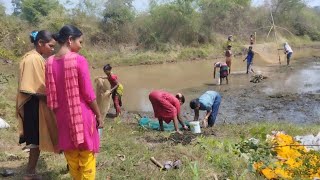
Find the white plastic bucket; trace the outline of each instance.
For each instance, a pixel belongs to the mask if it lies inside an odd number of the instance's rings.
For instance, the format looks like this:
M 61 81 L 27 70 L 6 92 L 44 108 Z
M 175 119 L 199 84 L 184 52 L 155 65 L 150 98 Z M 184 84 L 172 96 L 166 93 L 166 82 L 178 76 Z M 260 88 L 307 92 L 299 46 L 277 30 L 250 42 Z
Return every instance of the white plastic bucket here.
M 200 124 L 200 122 L 198 121 L 193 121 L 189 123 L 190 125 L 191 132 L 196 134 L 201 133 Z

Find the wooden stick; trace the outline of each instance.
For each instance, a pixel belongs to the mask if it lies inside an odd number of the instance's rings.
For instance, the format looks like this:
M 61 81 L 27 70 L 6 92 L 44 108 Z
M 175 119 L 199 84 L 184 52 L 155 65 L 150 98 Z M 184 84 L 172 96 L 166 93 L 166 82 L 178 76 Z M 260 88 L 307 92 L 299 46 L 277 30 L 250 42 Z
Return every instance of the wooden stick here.
M 218 180 L 218 178 L 217 174 L 214 173 L 213 176 L 214 180 Z
M 161 170 L 165 167 L 153 157 L 151 157 L 150 160 L 156 165 L 161 168 Z

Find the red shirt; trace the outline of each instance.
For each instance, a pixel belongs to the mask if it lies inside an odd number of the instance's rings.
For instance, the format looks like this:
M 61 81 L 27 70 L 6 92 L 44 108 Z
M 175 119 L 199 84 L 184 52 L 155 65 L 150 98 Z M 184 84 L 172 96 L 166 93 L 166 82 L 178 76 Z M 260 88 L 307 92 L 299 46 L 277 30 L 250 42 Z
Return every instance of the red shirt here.
M 181 107 L 179 100 L 173 95 L 167 92 L 159 90 L 154 90 L 156 91 L 152 91 L 149 95 L 149 98 L 153 107 L 155 117 L 163 120 L 167 123 L 171 123 L 169 122 L 180 113 L 180 105 Z
M 111 76 L 108 76 L 108 80 L 111 86 L 111 88 L 115 87 L 118 83 L 118 78 L 115 74 L 111 74 Z

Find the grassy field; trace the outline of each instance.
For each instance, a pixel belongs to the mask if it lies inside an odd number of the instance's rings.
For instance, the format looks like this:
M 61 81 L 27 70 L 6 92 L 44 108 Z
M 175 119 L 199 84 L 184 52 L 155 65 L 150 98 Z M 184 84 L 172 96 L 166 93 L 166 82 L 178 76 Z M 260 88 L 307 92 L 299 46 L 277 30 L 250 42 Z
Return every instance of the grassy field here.
M 274 130 L 283 130 L 292 135 L 297 135 L 314 133 L 318 133 L 320 125 L 304 125 L 265 123 L 237 124 L 220 124 L 210 130 L 205 130 L 204 134 L 196 136 L 189 132 L 185 132 L 183 137 L 178 135 L 166 132 L 160 132 L 148 130 L 137 126 L 136 122 L 123 122 L 119 119 L 112 120 L 107 118 L 102 138 L 101 151 L 97 156 L 97 179 L 105 179 L 109 176 L 112 179 L 213 179 L 215 174 L 221 179 L 264 179 L 260 176 L 248 171 L 248 164 L 244 159 L 235 154 L 235 144 L 241 141 L 241 138 L 249 138 L 253 137 L 260 138 Z M 63 155 L 55 155 L 47 153 L 43 153 L 40 160 L 39 166 L 39 172 L 43 175 L 44 179 L 69 179 L 66 169 L 66 162 Z M 22 151 L 17 148 L 5 148 L 0 152 L 1 168 L 10 168 L 19 173 L 14 179 L 20 176 L 24 168 L 27 161 L 27 153 Z M 168 171 L 161 171 L 150 161 L 150 157 L 154 157 L 162 163 L 168 160 L 173 161 L 179 159 L 183 162 L 181 169 L 172 169 Z M 4 143 L 4 136 L 15 140 L 13 129 L 0 131 L 1 139 L 0 143 Z

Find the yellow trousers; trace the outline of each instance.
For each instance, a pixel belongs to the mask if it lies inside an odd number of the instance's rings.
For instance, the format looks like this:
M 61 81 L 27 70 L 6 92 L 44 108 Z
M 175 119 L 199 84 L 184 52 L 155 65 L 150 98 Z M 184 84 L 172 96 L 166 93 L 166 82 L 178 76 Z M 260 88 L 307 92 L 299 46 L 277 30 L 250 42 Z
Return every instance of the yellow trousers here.
M 96 159 L 93 152 L 89 151 L 71 150 L 69 151 L 65 151 L 64 154 L 68 164 L 69 170 L 69 172 L 74 180 L 93 180 L 95 179 L 96 169 Z

